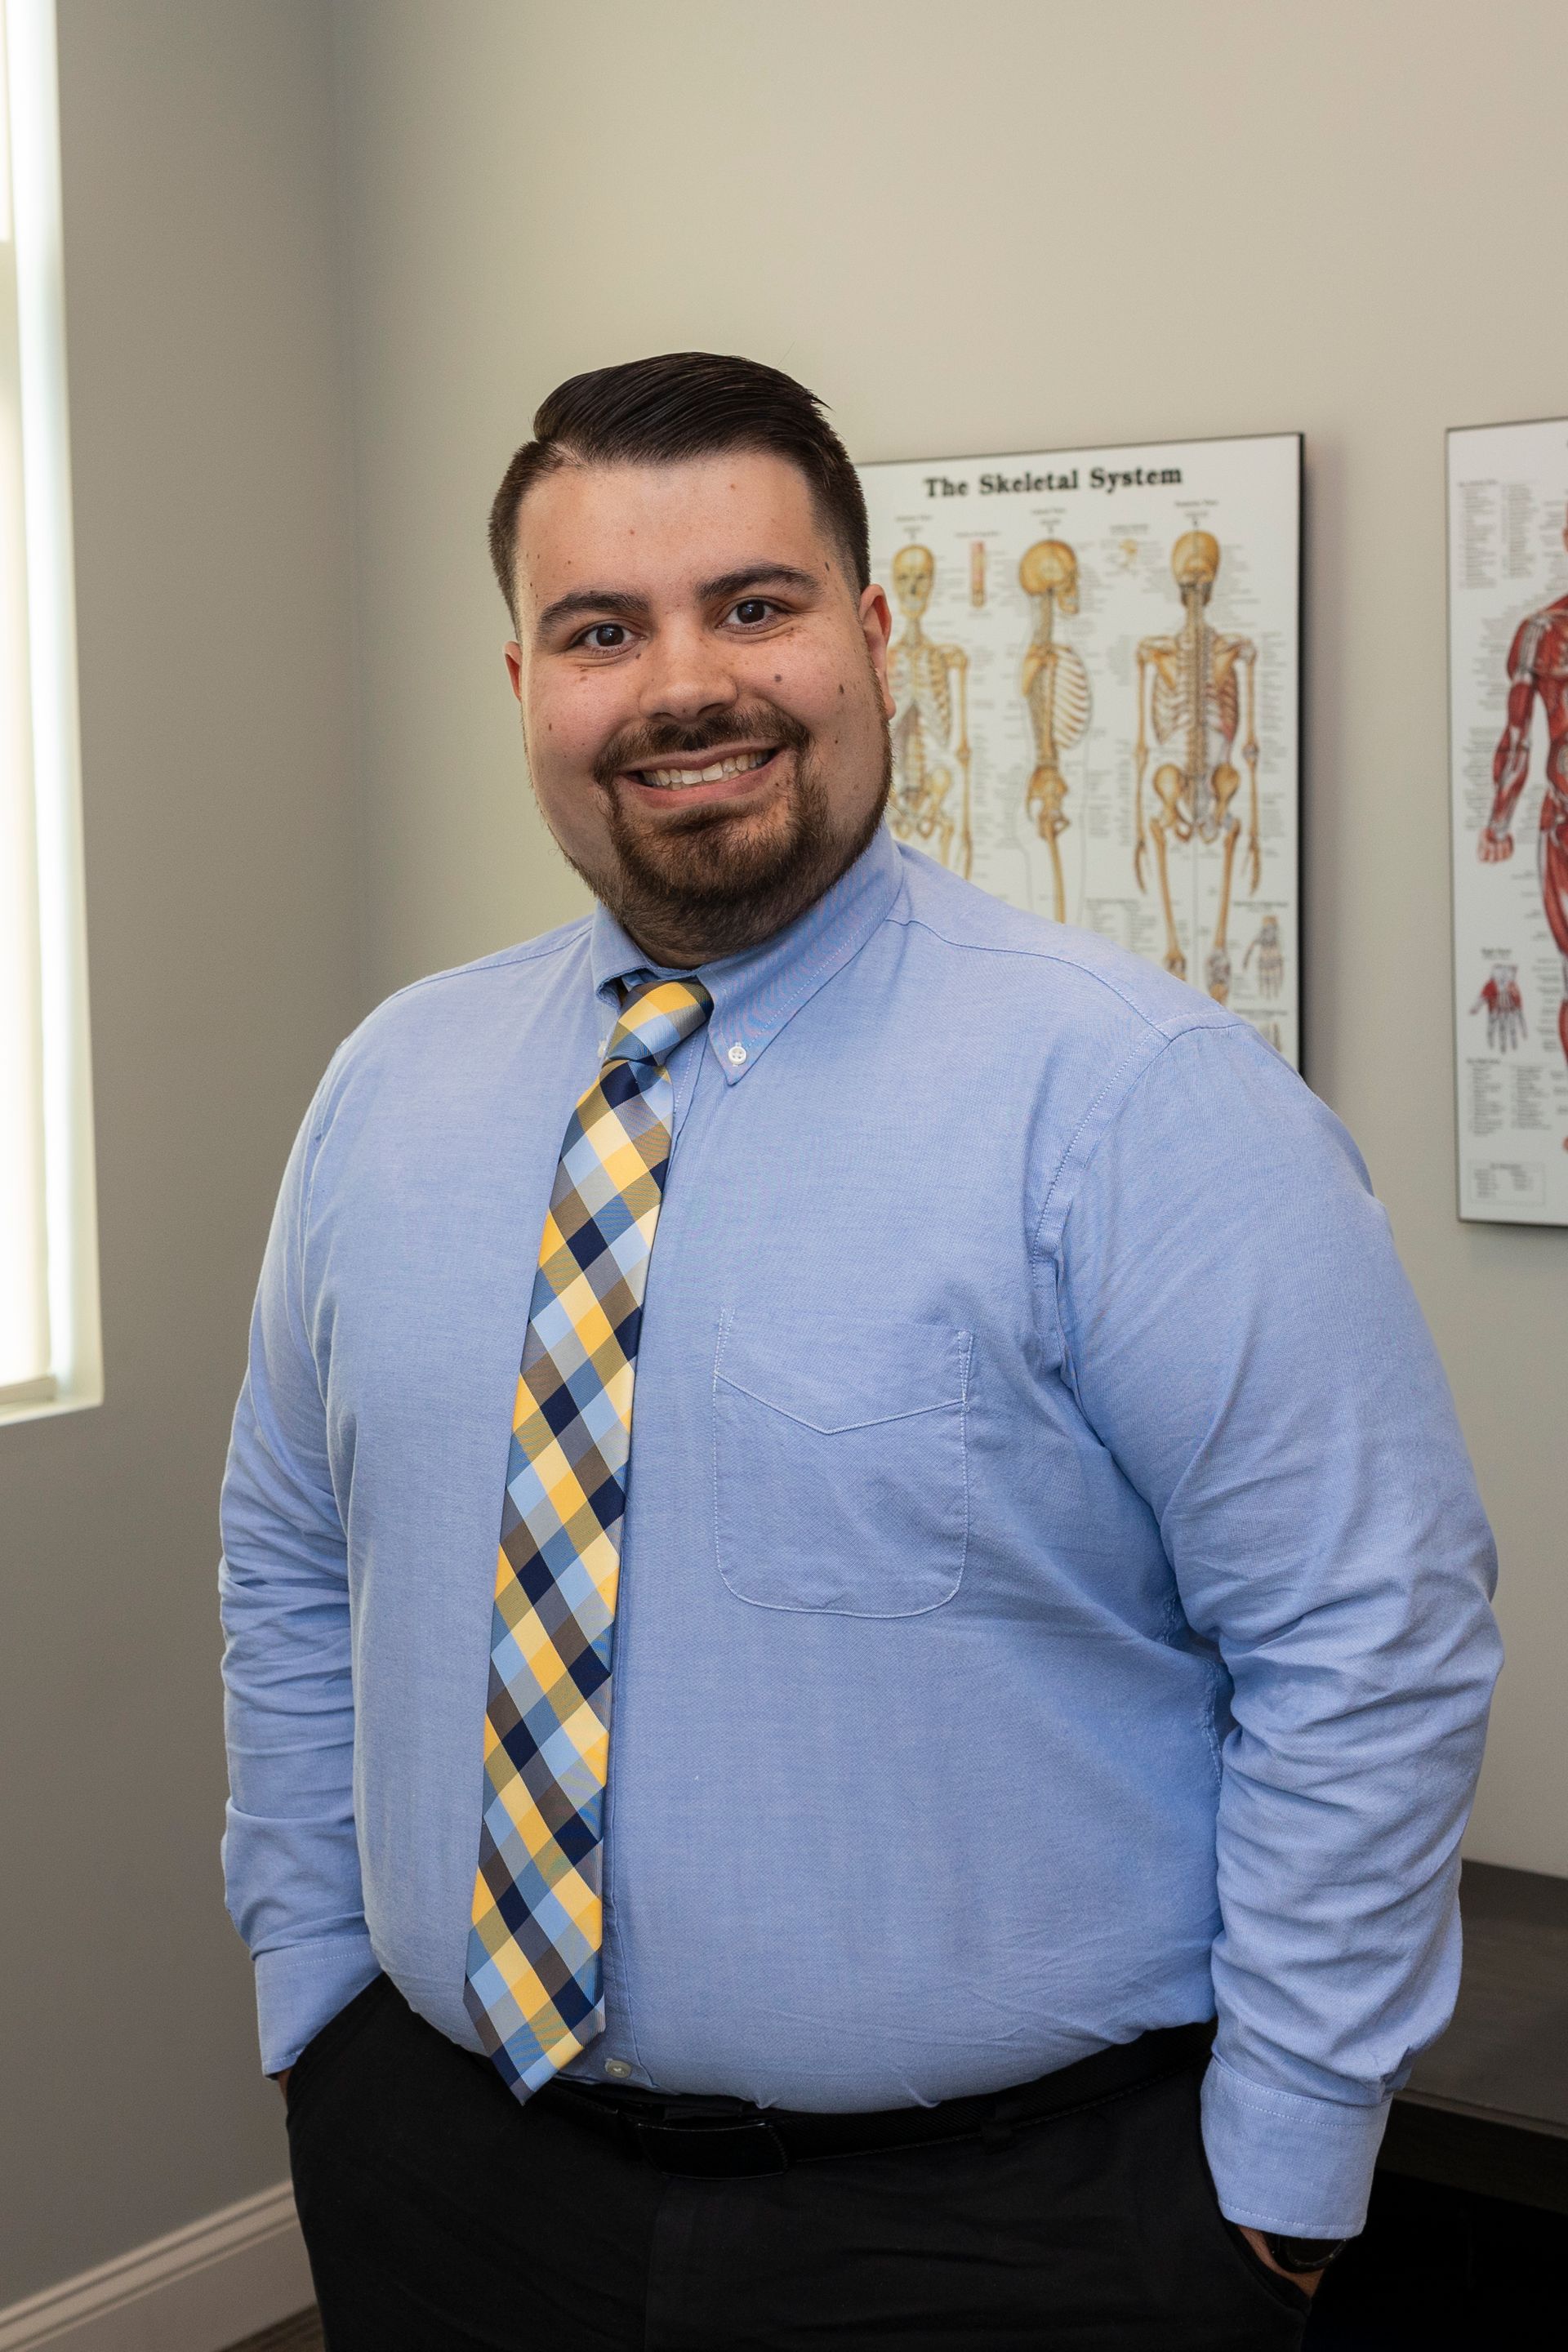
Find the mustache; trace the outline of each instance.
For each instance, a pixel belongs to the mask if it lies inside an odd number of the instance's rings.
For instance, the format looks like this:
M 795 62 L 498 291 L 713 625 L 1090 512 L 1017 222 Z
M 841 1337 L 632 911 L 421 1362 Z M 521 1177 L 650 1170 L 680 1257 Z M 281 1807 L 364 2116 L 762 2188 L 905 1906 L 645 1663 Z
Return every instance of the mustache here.
M 674 721 L 625 728 L 610 739 L 594 763 L 595 782 L 607 788 L 620 772 L 658 765 L 661 759 L 710 753 L 721 756 L 734 746 L 785 748 L 803 753 L 810 742 L 809 731 L 799 719 L 773 706 L 761 704 L 745 709 L 728 711 L 686 724 Z

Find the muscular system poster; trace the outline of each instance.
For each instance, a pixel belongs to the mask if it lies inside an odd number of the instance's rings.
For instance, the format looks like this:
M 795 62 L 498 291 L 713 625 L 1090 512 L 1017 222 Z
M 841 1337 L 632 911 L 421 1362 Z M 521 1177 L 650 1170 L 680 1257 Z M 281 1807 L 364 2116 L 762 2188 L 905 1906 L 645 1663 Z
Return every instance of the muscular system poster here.
M 889 818 L 899 836 L 1014 904 L 1112 938 L 1243 1014 L 1289 1062 L 1300 1067 L 1299 747 L 1300 436 L 1288 436 L 868 465 L 860 469 L 870 515 L 872 567 L 893 605 L 894 782 Z
M 1448 435 L 1449 667 L 1459 1214 L 1469 1220 L 1568 1225 L 1568 420 L 1457 430 Z

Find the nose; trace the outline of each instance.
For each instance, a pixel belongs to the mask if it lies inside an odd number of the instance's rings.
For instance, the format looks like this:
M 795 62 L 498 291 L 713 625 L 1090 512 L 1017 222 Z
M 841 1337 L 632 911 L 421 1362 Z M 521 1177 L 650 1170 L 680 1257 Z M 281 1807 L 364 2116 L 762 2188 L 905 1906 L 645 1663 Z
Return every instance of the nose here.
M 699 621 L 681 621 L 658 630 L 641 663 L 640 708 L 645 719 L 669 719 L 684 724 L 735 704 L 741 692 L 725 646 Z

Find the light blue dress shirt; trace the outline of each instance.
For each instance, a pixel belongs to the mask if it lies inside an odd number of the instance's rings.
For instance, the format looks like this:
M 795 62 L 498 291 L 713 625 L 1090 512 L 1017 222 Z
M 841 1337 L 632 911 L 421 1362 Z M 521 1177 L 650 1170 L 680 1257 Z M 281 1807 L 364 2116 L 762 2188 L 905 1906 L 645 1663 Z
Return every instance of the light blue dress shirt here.
M 1205 2094 L 1205 2142 L 1224 2210 L 1241 2223 L 1329 2236 L 1359 2227 L 1390 2093 L 1449 2016 L 1458 1976 L 1457 1859 L 1496 1667 L 1492 1549 L 1442 1373 L 1355 1150 L 1333 1117 L 1241 1020 L 1100 939 L 1013 911 L 882 833 L 816 908 L 760 950 L 703 968 L 713 1018 L 673 1056 L 675 1142 L 642 1327 L 615 1660 L 605 1957 L 609 2029 L 575 2071 L 806 2109 L 886 2108 L 1020 2084 L 1149 2029 L 1219 2016 Z M 511 1409 L 542 1221 L 569 1111 L 593 1076 L 636 948 L 604 911 L 391 998 L 334 1056 L 289 1160 L 264 1266 L 222 1506 L 232 1797 L 226 1843 L 230 1909 L 256 1958 L 264 2065 L 279 2069 L 381 1966 L 427 2021 L 471 2048 L 463 1971 L 479 1835 L 491 1606 Z

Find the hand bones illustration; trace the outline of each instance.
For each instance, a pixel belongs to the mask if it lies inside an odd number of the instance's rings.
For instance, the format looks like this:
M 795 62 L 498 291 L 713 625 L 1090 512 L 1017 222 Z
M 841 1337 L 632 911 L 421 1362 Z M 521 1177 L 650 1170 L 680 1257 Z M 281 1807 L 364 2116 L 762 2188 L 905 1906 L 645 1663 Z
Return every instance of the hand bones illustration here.
M 1139 710 L 1135 763 L 1135 874 L 1141 889 L 1147 889 L 1146 854 L 1152 838 L 1167 932 L 1166 970 L 1185 978 L 1186 963 L 1172 904 L 1169 874 L 1170 843 L 1222 844 L 1224 858 L 1219 907 L 1205 971 L 1210 995 L 1224 1003 L 1228 998 L 1231 967 L 1226 938 L 1236 853 L 1243 826 L 1232 805 L 1242 781 L 1231 758 L 1239 727 L 1248 781 L 1247 845 L 1250 891 L 1256 893 L 1261 875 L 1255 708 L 1256 646 L 1247 638 L 1218 633 L 1204 616 L 1220 564 L 1220 544 L 1208 532 L 1193 530 L 1177 540 L 1171 564 L 1184 606 L 1184 621 L 1176 635 L 1142 640 L 1137 648 Z M 1143 795 L 1151 726 L 1155 741 L 1177 754 L 1156 768 L 1152 782 L 1157 807 L 1145 822 Z
M 1278 916 L 1269 913 L 1264 917 L 1258 933 L 1246 950 L 1243 961 L 1243 971 L 1247 969 L 1255 950 L 1258 955 L 1258 981 L 1261 993 L 1268 998 L 1279 995 L 1283 985 L 1285 964 Z
M 1489 977 L 1470 1010 L 1472 1015 L 1485 1008 L 1487 1018 L 1487 1034 L 1489 1049 L 1508 1052 L 1522 1041 L 1526 1028 L 1521 992 L 1517 981 L 1517 964 L 1498 961 L 1492 964 Z
M 1079 606 L 1077 559 L 1070 545 L 1048 539 L 1030 547 L 1020 562 L 1018 581 L 1036 606 L 1035 629 L 1022 666 L 1021 691 L 1028 708 L 1036 745 L 1036 764 L 1028 783 L 1026 803 L 1050 852 L 1056 921 L 1066 919 L 1066 894 L 1059 838 L 1069 824 L 1063 809 L 1068 790 L 1059 765 L 1060 754 L 1079 741 L 1088 726 L 1092 704 L 1089 678 L 1081 658 L 1071 646 L 1055 640 L 1055 614 L 1076 614 Z
M 907 625 L 889 653 L 889 678 L 896 707 L 891 730 L 894 776 L 888 816 L 896 835 L 927 848 L 967 878 L 973 866 L 970 778 L 971 748 L 967 734 L 967 655 L 960 646 L 940 646 L 925 638 L 921 623 L 934 585 L 935 562 L 929 550 L 918 544 L 900 548 L 890 567 L 894 595 Z M 956 811 L 950 805 L 956 765 L 960 786 Z

